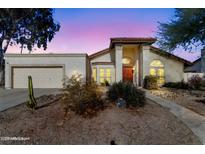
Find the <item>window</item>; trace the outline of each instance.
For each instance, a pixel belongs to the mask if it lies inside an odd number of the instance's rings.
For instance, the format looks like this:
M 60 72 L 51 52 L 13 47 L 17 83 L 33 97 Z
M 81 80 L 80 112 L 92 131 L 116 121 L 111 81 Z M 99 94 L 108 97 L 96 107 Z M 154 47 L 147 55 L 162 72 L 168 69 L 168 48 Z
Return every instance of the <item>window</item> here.
M 96 82 L 97 80 L 97 69 L 95 68 L 93 68 L 92 75 L 94 81 Z
M 132 59 L 128 57 L 124 57 L 122 60 L 122 63 L 126 65 L 128 65 L 132 63 Z
M 110 84 L 111 80 L 111 69 L 109 68 L 100 68 L 100 83 L 104 83 L 105 81 L 105 80 L 109 82 Z
M 158 78 L 158 83 L 159 85 L 163 85 L 165 81 L 164 74 L 164 66 L 160 60 L 155 60 L 151 62 L 150 67 L 150 75 L 157 76 Z

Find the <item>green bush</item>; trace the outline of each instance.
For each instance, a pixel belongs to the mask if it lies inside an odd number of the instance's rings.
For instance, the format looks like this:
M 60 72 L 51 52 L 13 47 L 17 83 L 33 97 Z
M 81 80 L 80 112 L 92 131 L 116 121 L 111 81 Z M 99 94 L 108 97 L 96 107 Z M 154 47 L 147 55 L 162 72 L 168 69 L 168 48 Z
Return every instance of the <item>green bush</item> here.
M 100 84 L 102 86 L 106 86 L 106 87 L 110 86 L 110 84 L 107 80 L 103 80 L 105 81 Z
M 143 106 L 145 103 L 145 95 L 144 91 L 141 90 L 136 88 L 133 84 L 126 82 L 121 82 L 121 81 L 117 83 L 114 83 L 110 86 L 108 90 L 107 95 L 110 100 L 115 101 L 119 98 L 123 98 L 125 100 L 128 107 L 131 106 L 135 107 L 139 106 Z
M 98 90 L 98 88 L 97 84 L 93 83 L 88 83 L 84 82 L 80 75 L 76 75 L 69 78 L 65 78 L 64 83 L 64 93 L 63 102 L 65 103 L 66 107 L 65 106 L 66 111 L 71 110 L 75 112 L 76 114 L 92 116 L 96 114 L 98 110 L 103 109 L 104 107 L 103 101 L 101 97 L 102 97 L 102 93 Z
M 150 76 L 145 76 L 144 81 L 144 85 L 142 86 L 146 89 L 152 90 L 153 89 L 158 89 L 159 88 L 158 85 L 157 78 L 158 77 L 154 76 L 148 75 Z
M 106 80 L 104 81 L 105 85 L 106 86 L 110 86 L 109 82 Z
M 105 81 L 99 84 L 102 86 L 106 86 L 106 87 L 110 86 L 110 84 L 107 80 L 103 80 Z
M 163 87 L 173 88 L 180 89 L 191 89 L 191 88 L 188 83 L 186 83 L 183 81 L 179 82 L 168 82 L 163 85 Z

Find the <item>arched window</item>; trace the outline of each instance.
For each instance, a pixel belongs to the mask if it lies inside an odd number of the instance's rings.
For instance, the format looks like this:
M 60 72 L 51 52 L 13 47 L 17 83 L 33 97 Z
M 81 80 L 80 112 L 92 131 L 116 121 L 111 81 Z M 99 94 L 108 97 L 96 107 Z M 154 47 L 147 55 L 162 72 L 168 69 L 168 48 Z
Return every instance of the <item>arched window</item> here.
M 163 63 L 159 60 L 153 60 L 150 65 L 150 75 L 157 76 L 158 79 L 158 83 L 159 85 L 163 85 L 165 81 L 164 72 L 164 67 Z
M 122 63 L 125 65 L 131 65 L 133 63 L 132 58 L 128 57 L 124 57 L 122 60 Z

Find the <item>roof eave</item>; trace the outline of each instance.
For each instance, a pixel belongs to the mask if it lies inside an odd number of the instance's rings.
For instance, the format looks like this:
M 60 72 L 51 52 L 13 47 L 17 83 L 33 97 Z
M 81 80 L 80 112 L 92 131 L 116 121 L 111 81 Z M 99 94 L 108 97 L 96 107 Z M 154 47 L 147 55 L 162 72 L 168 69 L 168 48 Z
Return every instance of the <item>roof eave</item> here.
M 110 40 L 110 44 L 109 48 L 111 49 L 113 48 L 115 44 L 138 44 L 151 45 L 157 41 L 157 39 L 155 38 L 111 38 Z
M 109 48 L 106 48 L 106 49 L 99 51 L 90 55 L 89 56 L 90 61 L 91 60 L 95 58 L 105 54 L 109 52 Z
M 182 62 L 187 65 L 191 66 L 193 63 L 189 61 L 175 55 L 167 52 L 163 50 L 153 46 L 151 46 L 151 49 L 156 50 L 162 53 L 162 54 L 166 54 L 166 56 L 171 56 L 173 58 L 177 59 L 177 60 Z

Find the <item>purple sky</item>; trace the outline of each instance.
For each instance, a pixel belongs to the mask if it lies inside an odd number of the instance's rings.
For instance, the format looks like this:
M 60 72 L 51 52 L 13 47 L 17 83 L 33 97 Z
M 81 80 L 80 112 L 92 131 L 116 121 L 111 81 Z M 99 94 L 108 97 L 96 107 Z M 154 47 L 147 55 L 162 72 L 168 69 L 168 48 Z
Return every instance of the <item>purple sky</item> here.
M 169 21 L 174 14 L 174 9 L 55 9 L 54 16 L 55 20 L 60 23 L 61 27 L 60 31 L 56 34 L 54 39 L 48 45 L 48 50 L 44 51 L 40 49 L 32 51 L 35 53 L 40 53 L 44 52 L 49 53 L 86 53 L 90 54 L 108 47 L 111 37 L 155 37 L 157 29 L 158 22 L 165 22 Z M 188 53 L 183 51 L 183 49 L 178 49 L 173 53 L 181 57 L 192 61 L 198 58 L 200 54 L 199 49 L 192 53 Z M 9 47 L 8 52 L 20 52 L 20 49 L 16 47 Z M 23 53 L 27 53 L 28 51 L 24 49 Z

